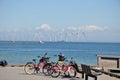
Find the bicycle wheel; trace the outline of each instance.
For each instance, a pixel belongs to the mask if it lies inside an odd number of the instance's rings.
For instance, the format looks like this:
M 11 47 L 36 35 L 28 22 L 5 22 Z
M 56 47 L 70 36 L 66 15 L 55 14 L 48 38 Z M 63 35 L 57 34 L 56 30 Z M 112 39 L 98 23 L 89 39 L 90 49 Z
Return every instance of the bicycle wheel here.
M 74 66 L 70 66 L 68 69 L 68 75 L 71 77 L 76 77 L 77 72 L 76 71 L 75 67 Z
M 43 67 L 42 71 L 45 76 L 50 76 L 51 64 L 45 64 Z
M 31 62 L 32 63 L 28 63 L 24 66 L 24 70 L 26 72 L 24 73 L 31 74 L 35 73 L 35 64 Z
M 58 66 L 55 66 L 51 67 L 50 71 L 49 71 L 51 76 L 54 78 L 57 78 L 60 74 L 60 70 Z

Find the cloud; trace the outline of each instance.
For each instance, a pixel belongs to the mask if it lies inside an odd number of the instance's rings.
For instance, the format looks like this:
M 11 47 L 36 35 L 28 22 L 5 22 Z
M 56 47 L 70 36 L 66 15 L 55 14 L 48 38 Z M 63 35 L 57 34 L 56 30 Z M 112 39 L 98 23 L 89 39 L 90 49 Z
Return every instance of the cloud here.
M 78 27 L 67 27 L 67 30 L 74 31 L 80 30 L 82 28 Z
M 40 26 L 36 27 L 36 30 L 42 30 L 47 31 L 51 30 L 51 27 L 47 24 L 43 24 Z
M 87 31 L 104 31 L 108 29 L 107 27 L 100 27 L 93 25 L 89 25 L 82 28 L 84 29 L 82 30 Z
M 84 31 L 88 32 L 99 31 L 105 31 L 109 29 L 108 27 L 101 27 L 94 25 L 86 25 L 88 26 L 78 27 L 79 26 L 75 27 L 74 26 L 60 29 L 59 30 L 60 31 L 64 31 L 62 32 L 69 31 L 75 32 L 80 31 Z M 42 24 L 42 25 L 35 28 L 36 30 L 49 31 L 53 31 L 51 32 L 58 31 L 57 29 L 55 29 L 51 28 L 48 24 Z
M 67 27 L 66 30 L 73 31 L 104 31 L 110 29 L 107 27 L 101 27 L 93 25 L 87 25 L 89 26 L 77 27 Z

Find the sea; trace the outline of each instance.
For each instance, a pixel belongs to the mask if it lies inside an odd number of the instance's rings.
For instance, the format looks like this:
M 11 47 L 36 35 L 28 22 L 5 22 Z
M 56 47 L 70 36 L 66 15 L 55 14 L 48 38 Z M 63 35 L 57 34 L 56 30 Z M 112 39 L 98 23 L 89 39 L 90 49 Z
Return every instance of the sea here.
M 46 42 L 42 43 L 35 41 L 14 41 L 16 42 L 8 41 L 0 41 L 0 60 L 5 60 L 9 63 L 7 64 L 27 64 L 25 63 L 33 60 L 31 59 L 35 59 L 39 60 L 37 56 L 43 57 L 45 53 L 47 53 L 46 57 L 50 57 L 50 61 L 56 62 L 58 59 L 58 57 L 54 55 L 56 55 L 60 54 L 60 53 L 64 54 L 64 55 L 69 61 L 71 58 L 72 57 L 74 61 L 75 61 L 79 64 L 97 64 L 97 54 L 104 55 L 120 56 L 120 43 L 116 43 L 102 42 Z

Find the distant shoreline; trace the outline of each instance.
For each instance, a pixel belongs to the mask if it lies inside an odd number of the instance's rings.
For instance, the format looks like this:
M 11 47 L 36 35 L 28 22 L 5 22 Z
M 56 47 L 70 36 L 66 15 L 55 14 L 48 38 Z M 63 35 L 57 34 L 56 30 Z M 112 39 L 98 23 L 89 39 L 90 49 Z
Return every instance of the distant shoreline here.
M 0 41 L 0 44 L 29 44 L 40 43 L 41 41 Z M 55 42 L 59 42 L 72 43 L 120 43 L 120 42 L 81 42 L 69 41 L 42 41 L 44 42 L 49 42 L 54 43 Z

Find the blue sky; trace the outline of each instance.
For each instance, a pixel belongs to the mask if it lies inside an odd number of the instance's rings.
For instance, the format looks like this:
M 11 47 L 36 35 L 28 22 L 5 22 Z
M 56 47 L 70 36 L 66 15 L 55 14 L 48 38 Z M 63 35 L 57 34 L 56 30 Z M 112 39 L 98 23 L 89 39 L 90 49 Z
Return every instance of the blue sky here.
M 63 40 L 67 41 L 94 42 L 120 42 L 120 1 L 118 0 L 0 0 L 0 40 L 29 40 L 29 41 L 33 40 L 54 41 L 59 41 Z

